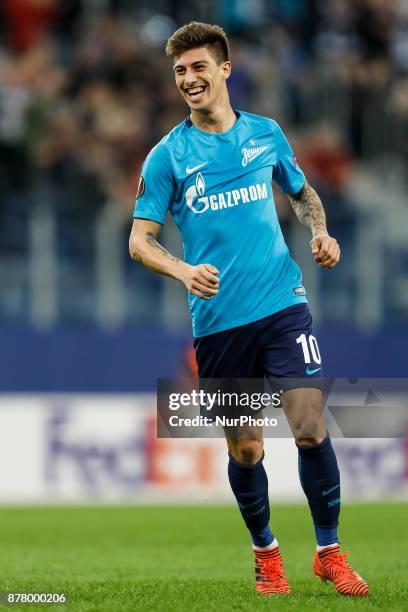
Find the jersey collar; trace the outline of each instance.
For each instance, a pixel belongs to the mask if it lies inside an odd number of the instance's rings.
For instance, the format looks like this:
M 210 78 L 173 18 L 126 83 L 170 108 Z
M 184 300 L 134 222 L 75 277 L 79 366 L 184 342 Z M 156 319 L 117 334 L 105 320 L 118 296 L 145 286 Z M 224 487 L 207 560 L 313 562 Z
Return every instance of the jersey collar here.
M 185 125 L 189 128 L 193 127 L 197 129 L 197 130 L 201 132 L 206 133 L 204 130 L 201 130 L 195 126 L 194 125 L 189 115 L 185 120 Z M 239 117 L 240 119 L 241 113 L 237 110 L 233 109 L 237 119 L 238 122 Z M 214 133 L 206 132 L 210 135 L 217 134 L 221 135 L 226 133 L 227 132 Z M 233 128 L 235 124 L 230 128 L 231 129 L 226 131 L 229 131 Z

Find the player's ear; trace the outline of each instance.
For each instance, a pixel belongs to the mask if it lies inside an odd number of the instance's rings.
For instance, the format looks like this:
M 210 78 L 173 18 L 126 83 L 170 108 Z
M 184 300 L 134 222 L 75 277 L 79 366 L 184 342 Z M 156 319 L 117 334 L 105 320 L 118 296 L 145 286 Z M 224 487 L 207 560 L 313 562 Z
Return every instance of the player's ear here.
M 232 65 L 230 61 L 227 61 L 223 63 L 223 71 L 225 80 L 227 80 L 229 77 L 231 73 L 232 69 Z

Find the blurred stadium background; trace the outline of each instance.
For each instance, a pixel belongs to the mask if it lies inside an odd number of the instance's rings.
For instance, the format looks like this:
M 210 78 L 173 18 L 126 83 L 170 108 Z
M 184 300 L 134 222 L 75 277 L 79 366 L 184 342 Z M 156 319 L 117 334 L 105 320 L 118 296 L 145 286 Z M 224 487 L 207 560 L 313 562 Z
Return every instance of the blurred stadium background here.
M 310 257 L 307 232 L 298 224 L 285 198 L 275 194 L 286 239 L 302 268 L 329 377 L 406 377 L 408 329 L 408 0 L 142 0 L 3 0 L 0 7 L 0 418 L 2 437 L 0 448 L 0 503 L 170 501 L 233 501 L 226 482 L 224 441 L 220 440 L 157 440 L 155 434 L 155 378 L 183 375 L 191 368 L 191 331 L 184 290 L 173 281 L 153 274 L 129 260 L 127 244 L 140 165 L 151 147 L 188 113 L 178 95 L 162 44 L 176 27 L 192 19 L 220 23 L 230 35 L 233 65 L 230 90 L 234 107 L 274 117 L 285 128 L 308 178 L 321 195 L 327 211 L 329 227 L 342 246 L 342 264 L 332 272 L 319 271 Z M 336 442 L 343 473 L 345 494 L 350 498 L 405 497 L 408 479 L 408 446 L 403 437 L 377 440 L 343 439 Z M 274 500 L 303 500 L 297 481 L 296 454 L 292 441 L 280 440 L 266 444 L 272 493 Z M 180 241 L 171 221 L 163 228 L 162 241 L 172 252 L 180 253 Z

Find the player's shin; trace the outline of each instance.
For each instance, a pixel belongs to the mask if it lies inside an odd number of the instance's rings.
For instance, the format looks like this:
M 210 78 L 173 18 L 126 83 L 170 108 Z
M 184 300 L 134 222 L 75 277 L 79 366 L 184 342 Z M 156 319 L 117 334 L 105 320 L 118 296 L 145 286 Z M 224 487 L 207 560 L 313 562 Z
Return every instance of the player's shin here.
M 263 456 L 256 464 L 244 464 L 239 462 L 229 454 L 228 475 L 231 488 L 235 496 L 244 521 L 250 533 L 254 547 L 265 549 L 277 543 L 269 527 L 270 511 L 268 493 L 268 479 L 263 464 Z
M 299 476 L 301 484 L 308 501 L 312 516 L 318 546 L 327 546 L 338 542 L 337 530 L 340 507 L 340 477 L 336 457 L 328 434 L 320 444 L 304 446 L 298 444 Z

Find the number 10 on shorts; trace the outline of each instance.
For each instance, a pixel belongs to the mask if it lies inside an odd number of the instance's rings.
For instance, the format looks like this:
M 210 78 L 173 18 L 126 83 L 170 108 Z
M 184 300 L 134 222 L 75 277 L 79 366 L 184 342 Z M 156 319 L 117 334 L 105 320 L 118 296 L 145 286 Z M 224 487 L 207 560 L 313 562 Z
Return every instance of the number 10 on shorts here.
M 311 364 L 311 355 L 314 362 L 320 365 L 321 363 L 321 358 L 316 338 L 312 335 L 306 336 L 306 334 L 301 334 L 296 340 L 296 344 L 301 344 L 304 356 L 304 360 L 306 364 Z

